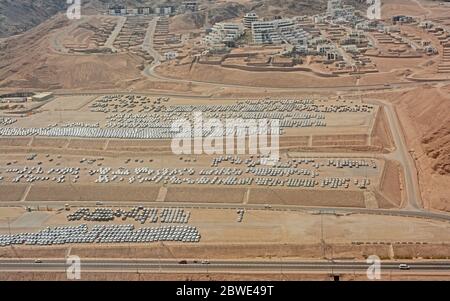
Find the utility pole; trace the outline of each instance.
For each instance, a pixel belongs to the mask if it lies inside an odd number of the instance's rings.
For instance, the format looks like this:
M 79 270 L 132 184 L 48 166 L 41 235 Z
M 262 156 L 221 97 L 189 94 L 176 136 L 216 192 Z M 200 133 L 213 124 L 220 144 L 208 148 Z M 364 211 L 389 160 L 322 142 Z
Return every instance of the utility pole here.
M 9 236 L 11 236 L 11 230 L 10 223 L 10 219 L 11 218 L 7 217 L 8 229 Z
M 323 216 L 322 212 L 320 213 L 321 219 L 321 242 L 323 242 Z
M 326 258 L 326 247 L 324 239 L 324 233 L 323 216 L 323 212 L 320 212 L 321 222 L 321 241 L 320 241 L 322 249 L 323 254 L 323 258 Z

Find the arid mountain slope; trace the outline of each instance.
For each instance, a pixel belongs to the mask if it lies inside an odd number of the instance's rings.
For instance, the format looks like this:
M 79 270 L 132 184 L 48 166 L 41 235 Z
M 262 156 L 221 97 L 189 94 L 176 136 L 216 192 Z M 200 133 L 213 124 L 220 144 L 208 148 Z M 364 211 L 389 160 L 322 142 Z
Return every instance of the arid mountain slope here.
M 4 37 L 16 34 L 21 33 L 39 24 L 63 9 L 66 7 L 66 1 L 56 0 L 0 0 L 0 37 Z
M 257 12 L 260 16 L 269 17 L 280 15 L 288 16 L 314 14 L 322 12 L 326 9 L 327 0 L 242 0 L 220 1 L 212 2 L 208 0 L 199 0 L 202 10 L 194 13 L 190 12 L 176 16 L 176 19 L 180 19 L 179 23 L 191 28 L 199 28 L 205 25 L 206 20 L 210 24 L 243 16 L 246 12 L 253 11 Z M 0 38 L 22 33 L 38 25 L 59 12 L 65 11 L 69 5 L 63 0 L 0 0 Z M 159 5 L 164 3 L 168 3 L 178 7 L 184 0 L 83 0 L 82 14 L 92 14 L 103 13 L 108 6 L 112 4 L 122 4 L 130 6 L 141 6 L 145 5 L 154 8 Z M 360 0 L 346 0 L 345 2 L 355 5 L 358 8 L 364 8 L 364 1 Z
M 141 58 L 128 54 L 94 55 L 85 56 L 55 53 L 51 46 L 52 40 L 57 32 L 70 22 L 64 15 L 57 15 L 36 27 L 19 36 L 11 37 L 0 43 L 0 88 L 11 88 L 61 89 L 120 88 L 141 77 L 139 68 L 143 63 Z
M 414 156 L 420 177 L 420 184 L 422 196 L 425 201 L 424 207 L 441 210 L 450 211 L 450 199 L 449 195 L 450 191 L 448 184 L 450 180 L 450 86 L 441 88 L 427 87 L 417 88 L 409 91 L 392 94 L 385 96 L 396 104 L 397 113 L 400 119 L 408 145 Z

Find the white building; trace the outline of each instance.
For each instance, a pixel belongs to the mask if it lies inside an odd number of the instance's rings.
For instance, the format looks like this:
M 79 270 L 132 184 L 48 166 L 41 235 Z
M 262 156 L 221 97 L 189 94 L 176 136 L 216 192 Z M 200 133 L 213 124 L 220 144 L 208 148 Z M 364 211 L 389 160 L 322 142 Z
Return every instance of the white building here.
M 344 5 L 342 1 L 343 0 L 328 0 L 327 10 L 327 14 L 333 18 L 338 19 L 346 19 L 354 17 L 355 13 L 355 10 L 353 6 L 349 5 Z
M 184 1 L 182 5 L 184 10 L 185 11 L 190 11 L 194 12 L 198 10 L 198 2 L 195 0 L 192 0 L 188 1 Z
M 242 24 L 232 23 L 224 23 L 220 22 L 222 23 L 217 23 L 211 28 L 211 32 L 205 37 L 204 42 L 209 46 L 221 44 L 226 44 L 234 42 L 238 39 L 243 35 L 244 31 Z
M 290 44 L 294 46 L 298 49 L 307 49 L 308 41 L 308 33 L 303 30 L 294 20 L 290 19 L 276 19 L 278 20 L 266 21 L 257 21 L 252 24 L 252 28 L 253 42 L 256 44 L 278 44 L 285 43 Z
M 328 0 L 327 9 L 327 14 L 331 16 L 333 16 L 337 13 L 336 12 L 343 8 L 342 0 Z
M 109 14 L 112 15 L 125 15 L 127 14 L 127 10 L 125 6 L 115 5 L 110 7 L 109 8 Z
M 175 12 L 175 7 L 173 6 L 166 6 L 162 5 L 164 6 L 160 6 L 155 9 L 155 13 L 158 15 L 165 16 L 173 15 Z
M 111 6 L 109 9 L 109 14 L 112 15 L 118 16 L 135 15 L 150 15 L 152 12 L 152 8 L 148 7 L 128 8 L 124 6 L 116 5 L 115 6 Z
M 243 23 L 245 28 L 250 29 L 252 28 L 252 25 L 253 23 L 258 21 L 259 19 L 255 12 L 250 12 L 245 15 L 243 19 Z
M 174 51 L 170 51 L 165 53 L 164 52 L 164 56 L 166 60 L 172 60 L 177 58 L 178 57 L 178 53 Z
M 53 97 L 53 93 L 51 92 L 41 92 L 43 93 L 38 93 L 32 96 L 32 100 L 35 101 L 43 101 L 51 99 Z

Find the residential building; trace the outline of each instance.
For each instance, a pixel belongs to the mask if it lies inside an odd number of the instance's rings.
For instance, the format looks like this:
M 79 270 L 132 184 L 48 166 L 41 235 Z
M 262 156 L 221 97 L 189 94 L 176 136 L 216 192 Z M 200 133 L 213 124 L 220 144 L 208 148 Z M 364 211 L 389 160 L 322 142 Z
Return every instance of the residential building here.
M 253 42 L 256 44 L 279 44 L 283 43 L 290 44 L 298 49 L 303 49 L 307 48 L 309 34 L 300 27 L 294 20 L 290 19 L 277 19 L 270 21 L 257 21 L 252 24 L 252 28 Z
M 253 23 L 258 21 L 259 19 L 255 12 L 250 12 L 245 15 L 243 19 L 243 23 L 245 28 L 250 29 L 252 28 L 252 25 Z
M 198 10 L 198 4 L 196 0 L 191 0 L 189 1 L 184 1 L 182 5 L 184 11 L 189 11 L 194 12 Z
M 233 43 L 243 35 L 244 29 L 242 24 L 232 23 L 224 23 L 220 22 L 215 24 L 211 29 L 210 33 L 205 37 L 204 42 L 210 46 L 214 45 L 223 44 L 229 45 L 229 44 Z

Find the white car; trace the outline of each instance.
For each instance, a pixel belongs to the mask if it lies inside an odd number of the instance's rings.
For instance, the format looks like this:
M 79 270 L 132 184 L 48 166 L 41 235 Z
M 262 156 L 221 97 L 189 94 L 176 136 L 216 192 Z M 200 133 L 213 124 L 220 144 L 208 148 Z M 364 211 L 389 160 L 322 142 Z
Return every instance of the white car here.
M 400 270 L 409 270 L 410 268 L 410 266 L 406 264 L 400 264 L 399 267 Z

